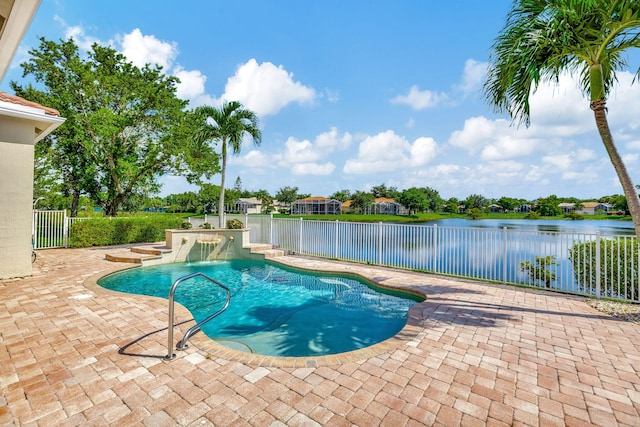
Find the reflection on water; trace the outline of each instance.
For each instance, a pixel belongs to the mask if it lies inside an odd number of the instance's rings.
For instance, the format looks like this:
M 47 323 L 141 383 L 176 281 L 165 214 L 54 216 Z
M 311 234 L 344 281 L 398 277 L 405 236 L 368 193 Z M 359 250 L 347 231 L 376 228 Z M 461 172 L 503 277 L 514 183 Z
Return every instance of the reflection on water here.
M 530 230 L 548 232 L 589 233 L 596 233 L 598 230 L 601 234 L 610 235 L 635 235 L 632 221 L 610 220 L 521 220 L 479 219 L 475 220 L 460 218 L 452 218 L 448 219 L 438 220 L 425 223 L 425 225 L 433 225 L 453 227 L 496 228 L 507 227 L 507 229 L 520 230 Z

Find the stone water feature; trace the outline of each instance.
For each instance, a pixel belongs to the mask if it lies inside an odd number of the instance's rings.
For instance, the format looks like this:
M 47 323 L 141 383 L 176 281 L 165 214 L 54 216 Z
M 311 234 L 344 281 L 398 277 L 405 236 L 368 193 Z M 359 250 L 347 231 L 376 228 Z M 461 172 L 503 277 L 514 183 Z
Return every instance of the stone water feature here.
M 166 247 L 172 251 L 168 256 L 172 259 L 162 261 L 165 262 L 203 261 L 233 259 L 254 259 L 259 256 L 251 252 L 250 233 L 248 229 L 221 229 L 187 230 L 172 229 L 166 231 Z

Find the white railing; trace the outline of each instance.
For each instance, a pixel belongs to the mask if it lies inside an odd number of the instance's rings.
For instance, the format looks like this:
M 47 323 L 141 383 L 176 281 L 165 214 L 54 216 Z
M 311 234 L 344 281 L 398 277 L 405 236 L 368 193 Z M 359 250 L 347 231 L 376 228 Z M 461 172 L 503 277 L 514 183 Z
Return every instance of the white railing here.
M 301 219 L 275 219 L 270 216 L 245 216 L 245 225 L 253 230 L 254 225 L 261 230 L 259 234 L 251 235 L 251 242 L 269 243 L 298 254 L 413 270 L 502 283 L 545 288 L 556 291 L 640 302 L 638 277 L 639 263 L 637 239 L 633 236 L 605 235 L 598 233 L 567 233 L 484 228 L 452 227 L 382 223 L 359 223 L 332 221 L 305 221 Z
M 53 211 L 34 210 L 32 214 L 32 229 L 33 245 L 34 249 L 67 247 L 69 222 L 65 210 Z
M 227 215 L 226 219 L 238 218 L 250 232 L 250 241 L 254 243 L 268 243 L 298 254 L 454 276 L 517 285 L 548 288 L 557 291 L 576 294 L 621 299 L 639 303 L 639 267 L 638 242 L 635 236 L 605 235 L 598 233 L 576 233 L 550 232 L 503 229 L 381 223 L 362 223 L 331 221 L 306 221 L 301 218 L 274 218 L 269 215 Z M 68 218 L 65 211 L 33 211 L 34 248 L 39 249 L 67 246 L 70 224 L 79 218 Z M 195 228 L 205 222 L 217 227 L 217 216 L 198 220 L 190 219 Z

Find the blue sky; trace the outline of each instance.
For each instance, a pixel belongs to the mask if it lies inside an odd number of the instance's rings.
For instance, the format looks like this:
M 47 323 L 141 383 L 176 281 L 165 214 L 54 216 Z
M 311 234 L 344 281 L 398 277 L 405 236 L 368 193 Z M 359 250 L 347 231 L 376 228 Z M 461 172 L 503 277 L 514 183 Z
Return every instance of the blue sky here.
M 228 187 L 240 176 L 244 190 L 267 190 L 273 195 L 283 186 L 296 186 L 301 193 L 328 196 L 338 190 L 367 190 L 381 183 L 401 190 L 412 187 L 432 187 L 443 197 L 464 198 L 474 193 L 493 199 L 503 196 L 532 199 L 554 195 L 587 199 L 623 192 L 599 138 L 588 103 L 571 77 L 564 76 L 558 86 L 542 86 L 532 97 L 531 127 L 510 126 L 509 117 L 495 114 L 482 97 L 481 87 L 485 77 L 490 47 L 503 25 L 511 0 L 434 2 L 419 0 L 381 1 L 372 0 L 276 1 L 128 1 L 44 0 L 0 88 L 10 93 L 9 80 L 25 83 L 18 64 L 26 60 L 28 49 L 37 46 L 39 35 L 55 41 L 73 36 L 80 47 L 87 48 L 94 42 L 109 45 L 125 54 L 134 64 L 156 63 L 181 80 L 177 95 L 190 101 L 190 106 L 219 105 L 222 99 L 237 100 L 260 116 L 263 143 L 257 148 L 247 143 L 239 156 L 230 158 L 227 173 Z M 635 182 L 640 182 L 640 87 L 629 72 L 622 72 L 608 103 L 610 124 L 619 149 Z M 180 177 L 164 176 L 162 195 L 198 189 Z M 212 183 L 219 184 L 220 175 L 212 177 Z

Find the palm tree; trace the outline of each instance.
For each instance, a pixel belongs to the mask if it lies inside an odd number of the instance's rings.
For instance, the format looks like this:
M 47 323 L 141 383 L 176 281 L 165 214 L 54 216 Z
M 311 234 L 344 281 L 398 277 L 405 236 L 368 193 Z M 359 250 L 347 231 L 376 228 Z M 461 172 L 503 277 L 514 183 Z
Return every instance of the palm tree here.
M 195 135 L 196 141 L 200 143 L 208 141 L 219 141 L 221 145 L 222 166 L 221 171 L 221 181 L 218 210 L 219 222 L 219 227 L 223 229 L 224 212 L 225 174 L 226 170 L 228 145 L 235 156 L 240 153 L 243 138 L 247 135 L 252 139 L 255 145 L 259 145 L 261 141 L 261 132 L 258 127 L 259 122 L 257 116 L 254 112 L 243 108 L 242 104 L 236 101 L 226 102 L 219 108 L 205 106 L 197 107 L 196 112 L 200 118 L 200 125 Z
M 541 82 L 557 81 L 564 72 L 580 72 L 582 91 L 590 96 L 590 104 L 600 136 L 623 188 L 634 224 L 636 235 L 640 238 L 640 200 L 626 167 L 614 143 L 607 119 L 606 99 L 616 80 L 616 73 L 628 65 L 624 56 L 631 48 L 640 47 L 640 0 L 515 0 L 513 8 L 509 13 L 505 26 L 492 47 L 491 66 L 484 87 L 486 99 L 500 112 L 507 111 L 513 120 L 528 125 L 530 117 L 529 96 Z M 640 78 L 640 69 L 636 74 L 636 78 Z

